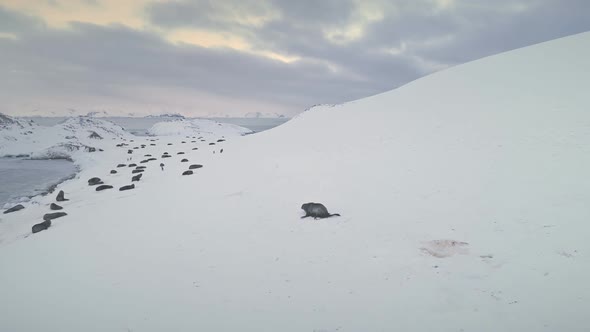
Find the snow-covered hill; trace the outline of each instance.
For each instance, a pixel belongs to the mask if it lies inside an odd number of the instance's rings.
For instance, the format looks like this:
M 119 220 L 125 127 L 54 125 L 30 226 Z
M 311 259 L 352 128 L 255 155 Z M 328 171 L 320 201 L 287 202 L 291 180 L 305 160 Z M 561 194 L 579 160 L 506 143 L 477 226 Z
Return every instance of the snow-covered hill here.
M 198 135 L 198 136 L 211 134 L 230 137 L 235 136 L 239 136 L 251 133 L 253 132 L 246 128 L 231 124 L 217 122 L 217 121 L 202 119 L 181 119 L 179 120 L 167 121 L 154 124 L 148 131 L 149 135 L 162 136 L 169 136 Z
M 59 158 L 76 159 L 76 156 L 83 156 L 77 152 L 95 152 L 111 145 L 111 140 L 133 137 L 121 127 L 109 121 L 91 117 L 72 117 L 57 125 L 50 127 L 40 126 L 31 121 L 25 121 L 2 115 L 0 126 L 0 156 L 15 156 L 24 155 L 39 159 L 52 158 Z
M 121 168 L 112 176 L 109 171 L 128 158 L 126 149 L 112 150 L 94 168 L 83 170 L 78 181 L 69 181 L 60 186 L 71 201 L 62 203 L 68 215 L 55 220 L 48 230 L 26 237 L 32 223 L 39 222 L 54 197 L 45 197 L 21 211 L 2 216 L 0 247 L 0 330 L 15 331 L 164 331 L 588 331 L 587 309 L 590 305 L 590 242 L 586 239 L 590 231 L 590 153 L 590 95 L 586 93 L 590 84 L 590 32 L 490 57 L 428 76 L 393 91 L 343 105 L 313 108 L 282 126 L 257 134 L 220 141 L 191 142 L 172 137 L 151 142 L 132 158 L 137 162 L 147 153 L 160 158 L 166 152 L 173 157 L 155 161 L 166 163 L 164 170 L 150 161 L 135 189 L 121 192 L 115 189 L 130 183 L 131 168 Z M 331 212 L 343 216 L 320 220 L 300 219 L 302 202 L 323 202 Z M 116 188 L 98 193 L 85 182 L 95 175 Z M 193 163 L 203 165 L 188 176 L 180 175 Z

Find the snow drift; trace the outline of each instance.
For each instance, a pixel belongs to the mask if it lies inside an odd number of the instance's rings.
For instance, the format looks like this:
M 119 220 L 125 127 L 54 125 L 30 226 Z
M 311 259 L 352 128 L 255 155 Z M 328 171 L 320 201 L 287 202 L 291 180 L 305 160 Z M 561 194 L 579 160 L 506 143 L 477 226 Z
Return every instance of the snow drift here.
M 113 159 L 81 173 L 81 179 L 60 186 L 72 200 L 63 206 L 68 213 L 48 230 L 25 239 L 6 237 L 0 245 L 1 330 L 95 331 L 116 330 L 149 331 L 172 330 L 187 331 L 587 331 L 589 326 L 586 319 L 590 296 L 589 232 L 590 168 L 590 98 L 586 91 L 590 83 L 590 33 L 586 33 L 490 57 L 425 77 L 393 91 L 339 106 L 314 108 L 278 128 L 210 146 L 206 142 L 190 152 L 181 144 L 151 147 L 154 153 L 185 151 L 190 162 L 205 165 L 190 176 L 179 175 L 188 167 L 176 157 L 167 158 L 165 171 L 150 166 L 134 191 L 95 193 L 84 181 L 98 175 L 117 186 L 129 183 L 128 175 L 107 176 L 109 169 L 126 157 L 124 150 L 111 152 Z M 44 213 L 52 198 L 46 199 L 4 218 L 0 224 L 16 235 Z M 320 202 L 341 216 L 323 220 L 300 220 L 302 202 Z

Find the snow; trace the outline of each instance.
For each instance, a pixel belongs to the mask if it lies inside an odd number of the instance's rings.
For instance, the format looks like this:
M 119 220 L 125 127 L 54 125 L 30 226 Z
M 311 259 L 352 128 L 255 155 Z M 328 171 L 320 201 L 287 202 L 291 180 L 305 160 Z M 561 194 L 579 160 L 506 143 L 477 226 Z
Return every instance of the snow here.
M 154 124 L 148 131 L 148 134 L 158 136 L 177 136 L 190 135 L 215 134 L 223 136 L 228 135 L 243 135 L 251 133 L 253 132 L 250 130 L 233 124 L 221 123 L 216 121 L 204 119 L 179 119 L 181 120 L 165 121 Z
M 26 237 L 33 223 L 39 222 L 55 195 L 39 198 L 21 211 L 0 216 L 0 330 L 16 331 L 386 331 L 587 331 L 590 327 L 586 319 L 590 298 L 589 220 L 590 118 L 589 108 L 590 32 L 486 58 L 425 77 L 395 90 L 344 105 L 316 107 L 274 129 L 209 145 L 224 134 L 208 129 L 207 142 L 180 143 L 196 129 L 175 123 L 151 128 L 159 134 L 172 134 L 133 154 L 134 163 L 144 154 L 170 153 L 164 172 L 152 161 L 135 190 L 95 192 L 85 181 L 95 175 L 116 187 L 131 183 L 129 167 L 112 176 L 107 173 L 118 163 L 127 161 L 127 147 L 107 149 L 97 163 L 83 168 L 78 178 L 58 186 L 71 200 L 62 204 L 68 216 L 54 220 L 51 229 Z M 320 202 L 340 216 L 322 220 L 300 219 L 304 202 Z M 179 175 L 193 162 L 205 165 L 190 176 Z M 136 145 L 154 138 L 136 139 Z

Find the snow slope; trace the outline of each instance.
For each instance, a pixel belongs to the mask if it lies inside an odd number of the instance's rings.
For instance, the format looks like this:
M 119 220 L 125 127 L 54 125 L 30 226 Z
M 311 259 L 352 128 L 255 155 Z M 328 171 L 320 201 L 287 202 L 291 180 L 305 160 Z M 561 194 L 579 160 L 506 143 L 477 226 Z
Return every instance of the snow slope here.
M 275 129 L 210 145 L 206 142 L 184 143 L 174 136 L 141 150 L 156 156 L 169 151 L 164 172 L 151 162 L 135 190 L 95 192 L 84 180 L 96 175 L 117 187 L 129 183 L 130 169 L 112 176 L 107 171 L 127 158 L 126 149 L 113 149 L 110 159 L 82 172 L 79 181 L 69 181 L 60 186 L 72 200 L 63 205 L 68 216 L 55 220 L 51 229 L 22 239 L 23 230 L 40 219 L 52 200 L 49 196 L 22 211 L 1 216 L 0 225 L 13 225 L 0 244 L 0 330 L 23 331 L 403 331 L 587 331 L 590 327 L 586 318 L 590 300 L 590 245 L 586 238 L 590 234 L 589 111 L 590 33 L 585 33 L 490 57 L 428 76 L 392 91 L 340 106 L 317 107 Z M 300 204 L 311 201 L 321 202 L 341 217 L 319 220 L 301 219 Z M 205 165 L 190 176 L 179 175 L 188 168 L 181 158 Z

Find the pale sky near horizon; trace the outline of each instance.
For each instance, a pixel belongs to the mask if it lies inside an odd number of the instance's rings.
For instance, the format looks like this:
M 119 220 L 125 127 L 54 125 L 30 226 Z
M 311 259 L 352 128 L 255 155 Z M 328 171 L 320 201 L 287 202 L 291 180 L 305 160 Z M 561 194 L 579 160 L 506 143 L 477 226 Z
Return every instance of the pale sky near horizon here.
M 103 110 L 117 115 L 137 114 L 178 113 L 195 116 L 242 116 L 248 112 L 276 113 L 291 116 L 314 104 L 344 102 L 386 91 L 433 72 L 489 55 L 565 36 L 590 30 L 590 0 L 239 0 L 0 0 L 0 112 L 15 115 L 62 115 L 73 109 L 79 114 Z

